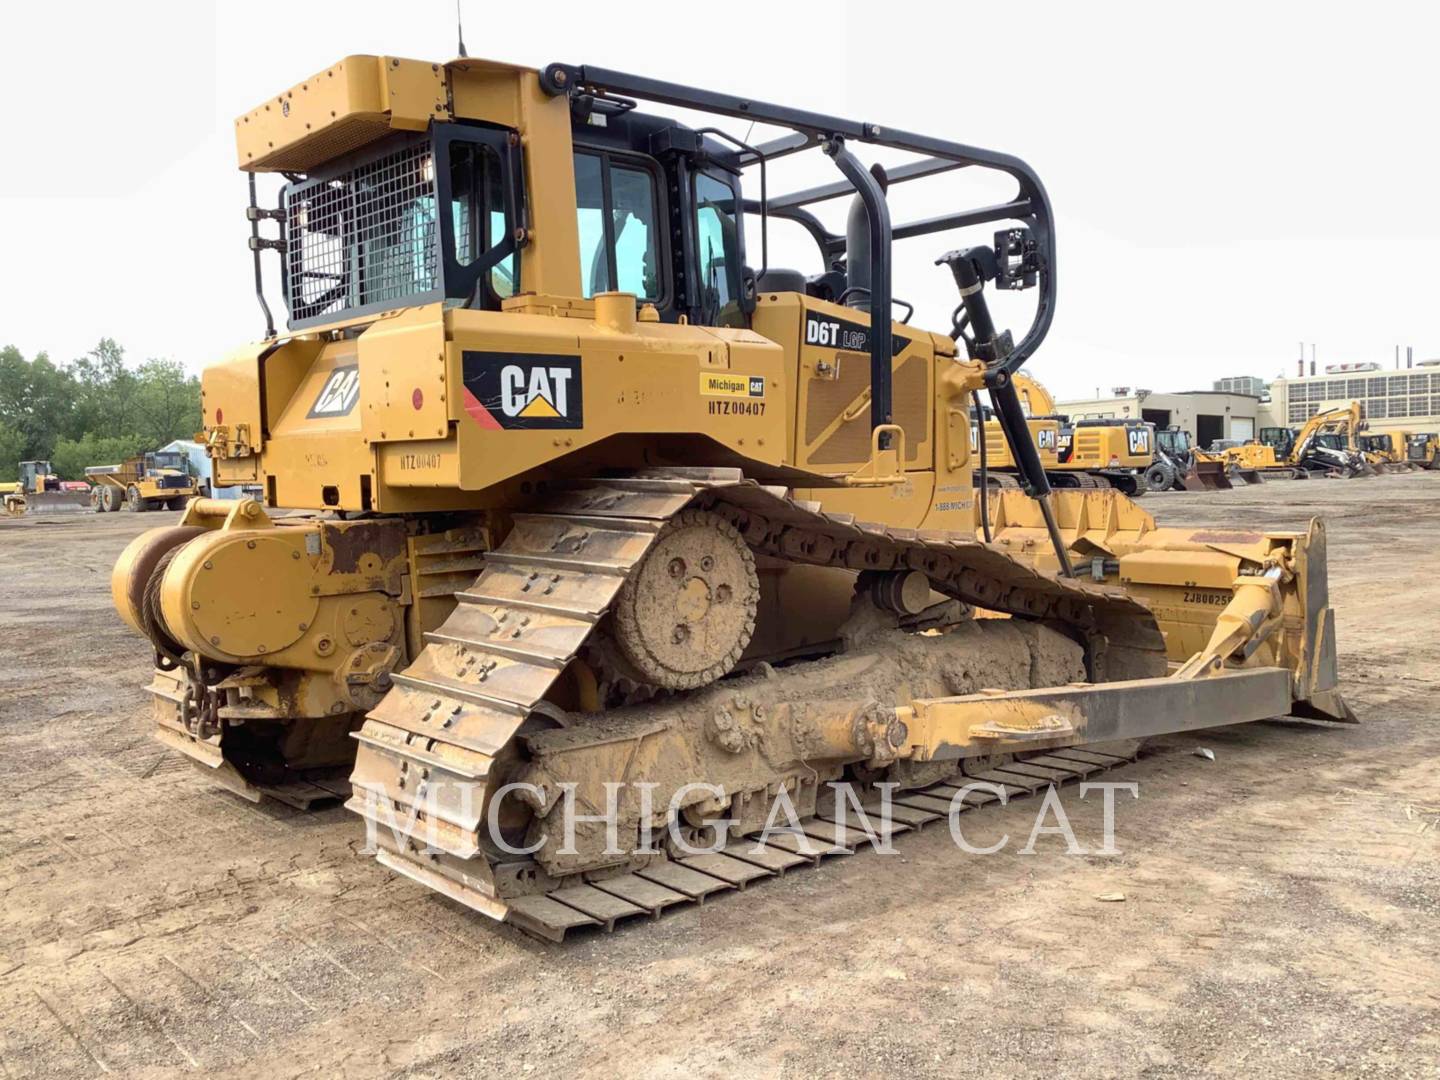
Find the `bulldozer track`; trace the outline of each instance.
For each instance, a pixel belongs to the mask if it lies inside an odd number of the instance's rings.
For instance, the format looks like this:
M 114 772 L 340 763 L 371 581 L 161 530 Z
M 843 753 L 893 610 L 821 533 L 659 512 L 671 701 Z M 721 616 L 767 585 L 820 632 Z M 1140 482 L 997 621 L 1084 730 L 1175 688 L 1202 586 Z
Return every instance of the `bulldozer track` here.
M 359 742 L 347 808 L 375 823 L 379 862 L 469 906 L 550 937 L 586 920 L 614 922 L 601 913 L 640 914 L 639 896 L 663 887 L 670 904 L 730 885 L 697 867 L 664 864 L 643 871 L 648 887 L 635 886 L 635 897 L 598 901 L 591 885 L 564 885 L 547 896 L 525 892 L 526 871 L 487 852 L 483 837 L 484 792 L 493 768 L 528 724 L 548 723 L 537 706 L 592 635 L 664 524 L 687 507 L 706 508 L 732 523 L 754 551 L 796 563 L 860 570 L 919 569 L 942 594 L 995 611 L 1067 625 L 1087 645 L 1094 681 L 1163 673 L 1164 643 L 1152 614 L 1121 591 L 1037 570 L 966 534 L 885 527 L 832 513 L 728 469 L 656 470 L 580 482 L 513 516 L 514 526 L 470 587 L 456 595 L 457 605 L 443 625 L 425 634 L 425 646 L 353 736 Z M 570 904 L 589 898 L 593 912 Z
M 668 908 L 701 903 L 712 894 L 744 890 L 752 883 L 782 876 L 789 870 L 818 867 L 825 860 L 887 845 L 892 838 L 965 813 L 1022 798 L 1134 762 L 1140 748 L 1075 748 L 1020 756 L 1009 763 L 973 773 L 959 771 L 925 788 L 894 793 L 887 808 L 878 796 L 853 791 L 847 811 L 833 810 L 799 820 L 799 829 L 748 834 L 716 851 L 653 864 L 638 871 L 571 884 L 551 892 L 512 898 L 505 920 L 530 935 L 559 944 L 570 930 L 597 928 L 608 933 L 622 920 L 659 916 Z M 401 872 L 448 895 L 454 894 L 447 879 L 420 876 L 429 872 L 419 867 Z

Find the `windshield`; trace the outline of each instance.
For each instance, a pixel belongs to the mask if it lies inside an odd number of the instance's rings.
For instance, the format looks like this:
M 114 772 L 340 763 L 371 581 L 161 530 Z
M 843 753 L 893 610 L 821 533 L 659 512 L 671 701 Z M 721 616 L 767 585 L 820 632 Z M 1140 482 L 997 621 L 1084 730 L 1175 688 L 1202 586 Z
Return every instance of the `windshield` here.
M 177 452 L 155 452 L 147 456 L 147 465 L 151 468 L 187 471 L 189 460 L 187 455 Z
M 1260 443 L 1274 447 L 1279 446 L 1287 446 L 1293 439 L 1293 433 L 1289 428 L 1271 427 L 1265 427 L 1260 430 Z

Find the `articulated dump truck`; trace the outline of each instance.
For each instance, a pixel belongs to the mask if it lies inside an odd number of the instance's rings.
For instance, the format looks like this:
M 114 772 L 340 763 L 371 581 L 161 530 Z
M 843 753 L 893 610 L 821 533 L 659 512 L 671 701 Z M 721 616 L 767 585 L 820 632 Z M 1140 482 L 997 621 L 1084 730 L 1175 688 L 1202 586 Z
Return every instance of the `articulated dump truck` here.
M 256 282 L 277 254 L 289 320 L 205 371 L 203 424 L 217 484 L 257 486 L 264 500 L 191 500 L 180 523 L 137 537 L 114 568 L 114 604 L 154 650 L 157 736 L 242 795 L 299 803 L 338 794 L 366 824 L 383 865 L 482 913 L 547 937 L 657 911 L 806 862 L 856 844 L 854 809 L 886 810 L 886 836 L 959 808 L 1109 767 L 1151 735 L 1284 716 L 1353 720 L 1339 694 L 1323 530 L 1165 529 L 1115 490 L 1050 491 L 1012 379 L 1045 338 L 1057 299 L 1054 223 L 1044 186 L 1023 160 L 957 143 L 590 67 L 555 64 L 540 71 L 465 58 L 442 64 L 355 55 L 273 97 L 235 123 L 240 167 L 249 174 Z M 892 252 L 908 245 L 952 274 L 960 295 L 954 324 L 937 333 L 892 320 Z M 1008 176 L 1014 193 L 1003 203 L 893 224 L 885 190 L 903 182 L 942 185 L 962 168 Z M 977 502 L 969 429 L 980 394 L 1002 427 L 1024 485 Z M 835 181 L 790 195 L 768 190 L 766 166 L 797 152 L 829 159 Z M 809 272 L 769 266 L 768 224 L 780 217 L 809 231 L 818 256 Z M 776 133 L 755 143 L 663 116 L 668 105 Z M 821 223 L 816 204 L 851 200 L 843 235 Z M 1016 337 L 991 312 L 996 291 L 1028 326 Z M 799 829 L 753 841 L 784 803 Z M 277 207 L 258 200 L 256 174 L 283 177 Z M 859 151 L 907 159 L 867 168 Z

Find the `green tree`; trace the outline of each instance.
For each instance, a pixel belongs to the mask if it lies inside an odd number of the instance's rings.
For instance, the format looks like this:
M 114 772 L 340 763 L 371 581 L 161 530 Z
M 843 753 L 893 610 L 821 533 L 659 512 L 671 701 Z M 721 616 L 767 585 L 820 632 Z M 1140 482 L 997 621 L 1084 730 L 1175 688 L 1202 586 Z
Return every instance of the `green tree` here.
M 135 402 L 138 395 L 140 381 L 135 373 L 125 367 L 123 349 L 111 339 L 105 338 L 89 353 L 72 361 L 68 367 L 75 383 L 74 436 L 89 432 L 105 436 L 115 436 L 138 431 Z
M 0 469 L 10 470 L 17 460 L 49 459 L 65 479 L 80 479 L 85 465 L 112 464 L 137 451 L 155 449 L 179 438 L 191 438 L 201 425 L 199 381 L 174 360 L 148 360 L 134 369 L 126 365 L 123 347 L 105 337 L 88 353 L 64 366 L 55 366 L 43 352 L 28 361 L 13 345 L 0 350 L 0 429 L 10 437 L 0 437 Z
M 188 375 L 178 362 L 171 360 L 149 360 L 138 369 L 133 404 L 132 430 L 145 435 L 157 446 L 179 439 L 191 439 L 201 426 L 200 386 L 198 378 Z
M 53 364 L 43 351 L 30 362 L 12 345 L 0 350 L 0 422 L 20 432 L 25 441 L 21 459 L 42 459 L 48 457 L 58 436 L 74 433 L 75 381 L 68 371 Z
M 18 430 L 0 420 L 0 483 L 18 480 L 18 461 L 25 457 L 25 436 Z

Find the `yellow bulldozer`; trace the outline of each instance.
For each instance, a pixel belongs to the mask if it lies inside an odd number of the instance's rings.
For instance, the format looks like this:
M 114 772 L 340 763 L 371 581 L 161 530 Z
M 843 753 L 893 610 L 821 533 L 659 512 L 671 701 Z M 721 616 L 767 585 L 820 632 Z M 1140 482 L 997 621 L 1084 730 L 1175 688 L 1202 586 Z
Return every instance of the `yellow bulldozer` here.
M 267 100 L 235 123 L 239 165 L 250 176 L 253 259 L 277 253 L 289 319 L 203 374 L 204 430 L 218 485 L 258 485 L 265 499 L 192 500 L 178 525 L 146 531 L 124 551 L 111 576 L 116 609 L 153 649 L 156 735 L 238 793 L 305 804 L 339 794 L 365 822 L 380 863 L 475 910 L 548 939 L 685 904 L 864 843 L 866 822 L 890 836 L 955 811 L 1110 767 L 1150 735 L 1289 715 L 1354 720 L 1339 694 L 1323 530 L 1165 529 L 1115 490 L 1051 491 L 1016 392 L 1016 373 L 1046 337 L 1057 296 L 1054 221 L 1042 181 L 1021 159 L 936 138 L 593 67 L 351 56 Z M 944 232 L 969 242 L 939 254 L 959 291 L 958 318 L 939 334 L 893 319 L 892 253 Z M 886 190 L 902 183 L 941 186 L 959 169 L 1007 177 L 1014 194 L 985 208 L 953 203 L 924 221 L 892 222 Z M 1026 485 L 975 502 L 970 413 L 985 394 Z M 812 272 L 771 267 L 767 229 L 778 218 L 800 225 L 816 242 Z M 776 195 L 766 167 L 802 152 L 830 162 L 834 182 Z M 994 322 L 990 291 L 1013 292 L 1030 323 L 1018 336 Z M 850 202 L 844 233 L 831 232 L 814 208 L 836 198 Z M 285 179 L 277 207 L 257 200 L 256 174 Z M 721 129 L 725 122 L 777 132 L 752 144 Z M 905 155 L 903 164 L 867 167 L 858 153 Z M 669 117 L 667 107 L 714 118 L 699 128 Z
M 153 451 L 136 455 L 117 465 L 91 466 L 84 471 L 95 487 L 91 488 L 90 507 L 97 512 L 113 512 L 123 508 L 133 512 L 141 512 L 164 509 L 181 510 L 187 501 L 200 493 L 200 483 L 186 453 L 175 451 Z
M 90 502 L 91 486 L 83 482 L 62 480 L 48 461 L 20 461 L 18 465 L 19 480 L 0 485 L 0 493 L 5 514 L 12 517 L 18 517 L 31 512 L 46 513 L 83 510 Z

